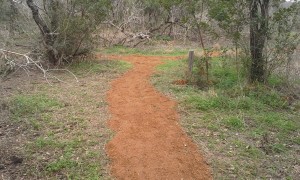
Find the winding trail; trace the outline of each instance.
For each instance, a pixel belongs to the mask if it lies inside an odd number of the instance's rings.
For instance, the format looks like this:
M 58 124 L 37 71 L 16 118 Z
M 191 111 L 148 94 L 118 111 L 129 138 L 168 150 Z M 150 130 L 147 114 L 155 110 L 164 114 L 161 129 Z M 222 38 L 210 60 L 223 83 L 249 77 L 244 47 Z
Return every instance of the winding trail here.
M 150 56 L 122 56 L 108 55 L 109 59 L 125 60 L 133 64 L 133 68 L 122 76 L 112 82 L 111 89 L 107 94 L 107 98 L 109 105 L 109 109 L 112 116 L 108 123 L 109 127 L 116 133 L 112 140 L 106 146 L 106 151 L 111 161 L 111 172 L 113 177 L 117 179 L 139 179 L 143 180 L 150 179 L 167 179 L 171 180 L 192 179 L 212 179 L 210 169 L 202 157 L 197 147 L 181 128 L 178 121 L 179 116 L 176 110 L 176 103 L 157 91 L 150 83 L 150 77 L 154 72 L 156 66 L 162 63 L 164 59 L 179 59 L 177 58 Z

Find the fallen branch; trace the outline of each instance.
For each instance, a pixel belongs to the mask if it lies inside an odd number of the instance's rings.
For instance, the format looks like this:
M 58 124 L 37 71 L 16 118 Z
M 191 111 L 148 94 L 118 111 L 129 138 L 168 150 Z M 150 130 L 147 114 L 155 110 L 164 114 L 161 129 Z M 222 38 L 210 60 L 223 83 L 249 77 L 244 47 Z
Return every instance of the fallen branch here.
M 10 69 L 11 70 L 15 69 L 17 66 L 17 68 L 16 72 L 18 69 L 22 69 L 28 74 L 32 65 L 37 68 L 42 72 L 44 77 L 48 84 L 52 85 L 51 84 L 48 79 L 50 78 L 55 79 L 61 82 L 65 82 L 50 73 L 52 71 L 65 71 L 72 75 L 76 81 L 76 82 L 80 82 L 79 81 L 75 74 L 70 71 L 67 69 L 45 69 L 40 62 L 41 61 L 36 61 L 29 57 L 28 54 L 29 53 L 24 54 L 11 51 L 3 49 L 0 49 L 0 51 L 3 55 L 5 60 L 7 61 L 6 64 Z M 8 58 L 8 54 L 10 54 L 18 56 L 25 58 L 25 62 L 23 63 L 18 62 L 15 60 L 10 59 Z
M 117 44 L 125 45 L 123 44 L 128 43 L 130 43 L 136 40 L 140 40 L 138 42 L 133 45 L 133 47 L 135 47 L 146 40 L 149 41 L 151 38 L 149 34 L 150 32 L 148 31 L 144 32 L 132 33 L 134 32 L 129 32 L 125 30 L 123 24 L 122 26 L 118 26 L 110 21 L 107 21 L 102 24 L 108 24 L 113 27 L 115 28 L 125 35 L 125 37 L 118 41 Z

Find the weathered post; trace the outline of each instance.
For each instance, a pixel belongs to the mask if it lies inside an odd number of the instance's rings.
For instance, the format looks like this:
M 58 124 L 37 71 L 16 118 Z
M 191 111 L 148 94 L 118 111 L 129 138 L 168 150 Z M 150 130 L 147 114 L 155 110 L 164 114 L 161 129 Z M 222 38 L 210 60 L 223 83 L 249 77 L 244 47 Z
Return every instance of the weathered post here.
M 192 73 L 194 61 L 194 50 L 190 50 L 189 53 L 189 57 L 188 72 L 188 80 L 191 80 L 192 76 Z

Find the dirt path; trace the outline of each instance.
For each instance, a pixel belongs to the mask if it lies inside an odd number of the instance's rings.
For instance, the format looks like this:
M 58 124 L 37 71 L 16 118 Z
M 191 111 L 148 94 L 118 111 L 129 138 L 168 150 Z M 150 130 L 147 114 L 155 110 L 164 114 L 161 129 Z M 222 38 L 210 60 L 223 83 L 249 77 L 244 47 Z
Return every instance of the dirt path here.
M 112 117 L 109 121 L 110 128 L 116 132 L 115 137 L 106 145 L 106 150 L 111 160 L 111 171 L 113 176 L 117 179 L 168 179 L 172 180 L 191 179 L 212 179 L 210 169 L 201 156 L 196 146 L 188 136 L 183 131 L 178 122 L 179 116 L 176 110 L 176 102 L 172 101 L 154 89 L 149 80 L 157 65 L 162 64 L 162 59 L 166 59 L 166 57 L 138 56 L 110 56 L 110 59 L 121 59 L 133 63 L 134 68 L 121 77 L 112 82 L 112 87 L 107 96 L 110 110 Z

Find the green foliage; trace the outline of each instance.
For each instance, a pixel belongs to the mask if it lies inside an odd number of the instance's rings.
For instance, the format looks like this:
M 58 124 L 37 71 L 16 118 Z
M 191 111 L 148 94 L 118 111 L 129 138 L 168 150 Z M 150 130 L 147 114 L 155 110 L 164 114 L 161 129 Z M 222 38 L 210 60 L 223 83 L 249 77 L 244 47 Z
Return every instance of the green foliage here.
M 241 36 L 241 33 L 244 28 L 244 27 L 247 22 L 246 20 L 247 16 L 244 12 L 244 9 L 248 7 L 246 2 L 244 1 L 230 0 L 212 0 L 208 2 L 209 4 L 209 10 L 208 14 L 210 18 L 216 20 L 220 28 L 224 30 L 226 37 L 233 40 L 234 43 L 237 43 Z

